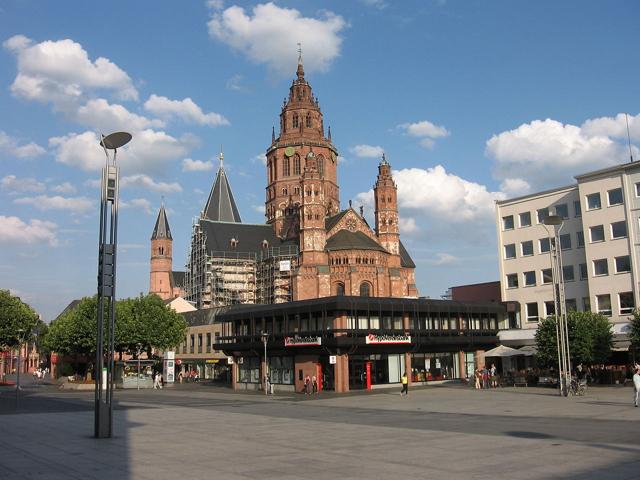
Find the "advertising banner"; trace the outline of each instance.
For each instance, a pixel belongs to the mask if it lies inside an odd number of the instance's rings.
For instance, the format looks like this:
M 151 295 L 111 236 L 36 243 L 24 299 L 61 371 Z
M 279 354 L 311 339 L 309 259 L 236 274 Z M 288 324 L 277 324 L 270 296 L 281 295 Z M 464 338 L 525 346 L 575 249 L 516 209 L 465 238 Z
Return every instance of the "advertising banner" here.
M 411 344 L 411 336 L 406 334 L 379 334 L 369 333 L 365 339 L 367 344 Z
M 309 336 L 305 337 L 301 336 L 294 337 L 284 337 L 284 347 L 310 346 L 316 346 L 321 345 L 321 337 Z

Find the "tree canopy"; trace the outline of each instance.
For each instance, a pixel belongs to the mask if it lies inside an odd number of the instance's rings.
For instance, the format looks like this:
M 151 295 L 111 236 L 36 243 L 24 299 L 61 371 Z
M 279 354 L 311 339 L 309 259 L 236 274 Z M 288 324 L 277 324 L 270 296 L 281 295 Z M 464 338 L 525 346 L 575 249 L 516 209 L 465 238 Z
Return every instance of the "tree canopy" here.
M 633 317 L 631 321 L 631 325 L 630 338 L 632 348 L 636 352 L 640 352 L 640 310 L 636 309 L 633 312 Z
M 13 295 L 7 290 L 0 290 L 0 348 L 12 348 L 32 339 L 33 335 L 33 331 L 39 319 L 38 314 L 18 297 Z
M 612 327 L 607 317 L 597 313 L 570 311 L 567 317 L 567 324 L 569 336 L 569 346 L 572 365 L 576 365 L 581 363 L 590 364 L 606 363 L 611 356 L 612 336 Z M 539 366 L 546 367 L 558 367 L 558 358 L 556 334 L 556 316 L 550 316 L 540 321 L 535 337 L 538 350 L 536 356 Z
M 116 301 L 114 348 L 116 352 L 137 355 L 139 345 L 141 351 L 145 351 L 150 355 L 153 348 L 164 350 L 174 347 L 184 340 L 187 325 L 185 320 L 168 306 L 155 294 Z M 89 356 L 95 354 L 97 326 L 97 296 L 83 298 L 77 306 L 51 323 L 45 344 L 53 351 L 70 355 L 77 354 Z M 105 304 L 105 334 L 108 315 Z

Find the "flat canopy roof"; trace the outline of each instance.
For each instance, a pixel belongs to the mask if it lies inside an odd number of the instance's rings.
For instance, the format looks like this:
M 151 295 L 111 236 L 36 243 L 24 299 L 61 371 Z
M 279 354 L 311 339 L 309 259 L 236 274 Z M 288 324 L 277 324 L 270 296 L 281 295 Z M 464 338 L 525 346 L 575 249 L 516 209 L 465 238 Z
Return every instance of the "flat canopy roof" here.
M 420 298 L 404 298 L 341 296 L 329 297 L 276 304 L 251 304 L 235 305 L 191 312 L 187 312 L 183 314 L 191 325 L 250 318 L 268 317 L 303 313 L 317 311 L 379 311 L 393 314 L 435 312 L 458 312 L 506 314 L 506 310 L 503 305 L 493 302 L 466 302 Z

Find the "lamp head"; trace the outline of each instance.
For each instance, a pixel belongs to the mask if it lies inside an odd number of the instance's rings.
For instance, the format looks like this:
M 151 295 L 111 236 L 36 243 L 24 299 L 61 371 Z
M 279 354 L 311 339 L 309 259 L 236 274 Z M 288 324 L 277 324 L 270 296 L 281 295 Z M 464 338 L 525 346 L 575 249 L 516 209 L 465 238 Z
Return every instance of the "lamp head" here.
M 114 150 L 123 146 L 129 142 L 132 138 L 131 134 L 127 132 L 114 132 L 101 139 L 100 144 L 103 147 L 107 149 L 112 149 Z
M 545 218 L 544 218 L 542 223 L 545 225 L 555 226 L 557 225 L 561 225 L 563 222 L 563 218 L 557 215 L 550 215 Z

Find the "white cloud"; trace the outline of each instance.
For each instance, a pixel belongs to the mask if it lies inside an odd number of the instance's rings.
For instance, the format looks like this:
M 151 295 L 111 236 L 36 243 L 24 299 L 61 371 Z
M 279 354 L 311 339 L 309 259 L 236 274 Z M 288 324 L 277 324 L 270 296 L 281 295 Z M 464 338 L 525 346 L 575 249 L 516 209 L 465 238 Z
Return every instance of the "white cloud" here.
M 182 100 L 171 100 L 166 97 L 152 94 L 144 105 L 144 109 L 156 115 L 167 119 L 174 116 L 180 118 L 188 123 L 210 126 L 216 126 L 229 125 L 229 121 L 222 115 L 213 112 L 205 114 L 199 106 L 190 98 L 186 98 Z
M 51 187 L 51 190 L 54 192 L 64 194 L 71 194 L 76 193 L 77 190 L 75 186 L 74 186 L 69 182 L 65 182 L 61 184 Z
M 406 135 L 412 136 L 420 139 L 420 145 L 429 149 L 433 147 L 435 143 L 434 139 L 445 137 L 450 135 L 450 133 L 445 127 L 436 125 L 429 121 L 424 120 L 413 123 L 406 123 L 398 125 L 398 128 L 404 131 Z
M 83 185 L 86 187 L 95 189 L 99 189 L 101 186 L 101 180 L 99 179 L 89 179 L 85 181 L 84 180 Z
M 594 132 L 609 130 L 608 122 L 602 120 L 585 123 L 585 128 L 559 122 L 551 119 L 535 120 L 528 124 L 524 124 L 515 129 L 492 136 L 486 143 L 486 154 L 495 160 L 494 175 L 498 180 L 511 179 L 520 179 L 527 182 L 535 191 L 564 184 L 573 183 L 575 175 L 617 164 L 628 160 L 628 153 L 622 144 L 616 142 L 610 137 Z
M 526 195 L 531 192 L 531 187 L 528 182 L 522 179 L 518 178 L 507 178 L 502 181 L 500 186 L 500 190 L 509 197 L 515 197 L 519 196 Z
M 4 190 L 12 192 L 35 192 L 37 193 L 45 191 L 46 187 L 44 183 L 40 182 L 33 178 L 19 178 L 14 175 L 7 175 L 0 180 L 0 186 Z
M 415 219 L 411 217 L 400 217 L 399 222 L 400 230 L 405 233 L 410 234 L 417 232 L 419 229 Z
M 153 209 L 149 200 L 142 198 L 138 198 L 127 201 L 120 201 L 120 207 L 126 209 L 137 209 L 142 211 L 146 214 L 150 215 L 154 214 Z
M 33 219 L 26 223 L 19 218 L 14 216 L 0 216 L 0 244 L 16 244 L 20 245 L 29 244 L 47 244 L 54 246 L 58 244 L 56 233 L 57 225 L 52 222 Z
M 242 83 L 244 79 L 242 75 L 238 74 L 235 74 L 226 81 L 226 87 L 228 90 L 240 92 L 245 92 L 248 90 Z
M 620 113 L 613 117 L 603 117 L 586 120 L 581 127 L 583 133 L 588 136 L 605 136 L 614 137 L 627 140 L 627 120 L 628 118 L 629 135 L 632 140 L 640 140 L 640 114 L 635 116 L 631 115 L 627 115 Z
M 107 133 L 114 131 L 131 131 L 136 132 L 151 127 L 164 127 L 164 122 L 157 119 L 151 119 L 129 112 L 124 106 L 117 104 L 111 104 L 105 99 L 100 98 L 91 100 L 79 108 L 73 116 L 76 121 L 86 127 L 92 128 Z
M 19 145 L 17 140 L 11 137 L 4 132 L 0 130 L 0 152 L 5 152 L 10 155 L 19 158 L 33 158 L 45 154 L 47 150 L 33 142 L 27 144 Z
M 436 258 L 431 260 L 427 262 L 434 266 L 444 266 L 456 264 L 460 262 L 459 258 L 453 255 L 446 253 L 441 252 L 436 254 Z
M 18 73 L 11 87 L 12 93 L 17 96 L 46 103 L 51 102 L 58 108 L 63 108 L 76 101 L 84 95 L 86 90 L 107 89 L 123 100 L 137 100 L 138 94 L 129 76 L 115 64 L 106 58 L 100 57 L 92 61 L 88 54 L 80 44 L 68 39 L 56 41 L 48 40 L 37 44 L 23 35 L 15 35 L 3 43 L 4 48 L 16 56 Z
M 177 139 L 161 131 L 147 129 L 136 133 L 131 142 L 122 148 L 118 150 L 118 163 L 124 173 L 149 173 L 163 171 L 169 163 L 185 156 L 194 145 L 194 138 L 187 136 Z M 49 139 L 49 145 L 55 149 L 56 161 L 71 166 L 87 171 L 100 171 L 105 163 L 105 155 L 103 150 L 100 146 L 97 134 L 91 130 L 79 134 L 73 133 L 60 137 L 53 137 Z
M 120 179 L 120 186 L 123 188 L 131 188 L 135 187 L 140 188 L 144 188 L 153 191 L 163 193 L 174 193 L 182 191 L 182 187 L 176 182 L 171 183 L 161 182 L 157 182 L 147 175 L 141 174 L 134 174 L 136 175 L 124 176 Z
M 257 212 L 261 214 L 265 214 L 265 205 L 252 205 L 252 209 Z
M 186 172 L 202 171 L 206 171 L 213 170 L 214 166 L 213 161 L 207 161 L 195 160 L 188 158 L 182 160 L 182 170 Z
M 306 61 L 304 65 L 307 71 L 327 71 L 335 58 L 339 55 L 342 42 L 340 34 L 347 26 L 346 21 L 340 16 L 326 10 L 321 13 L 318 18 L 304 17 L 298 10 L 280 7 L 271 2 L 253 7 L 251 14 L 247 15 L 244 9 L 234 5 L 222 11 L 214 12 L 208 24 L 210 36 L 228 45 L 233 49 L 242 53 L 255 63 L 267 65 L 271 71 L 281 75 L 292 75 L 295 71 L 297 59 L 297 43 L 302 42 Z
M 23 197 L 15 199 L 13 203 L 23 205 L 30 205 L 37 209 L 42 211 L 55 210 L 66 210 L 72 213 L 77 214 L 85 213 L 93 208 L 93 203 L 88 197 L 72 197 L 52 196 L 40 195 L 35 197 Z
M 254 162 L 256 161 L 260 163 L 264 166 L 266 166 L 267 160 L 266 155 L 264 154 L 259 154 L 255 156 L 251 159 L 253 163 Z
M 360 0 L 360 2 L 366 6 L 374 8 L 381 10 L 385 9 L 388 5 L 386 1 L 382 0 Z
M 219 10 L 223 9 L 225 3 L 221 0 L 207 0 L 206 5 L 207 3 L 207 7 L 213 10 Z
M 362 145 L 357 145 L 349 149 L 351 153 L 360 158 L 381 158 L 385 150 L 380 146 L 376 146 L 361 144 Z

